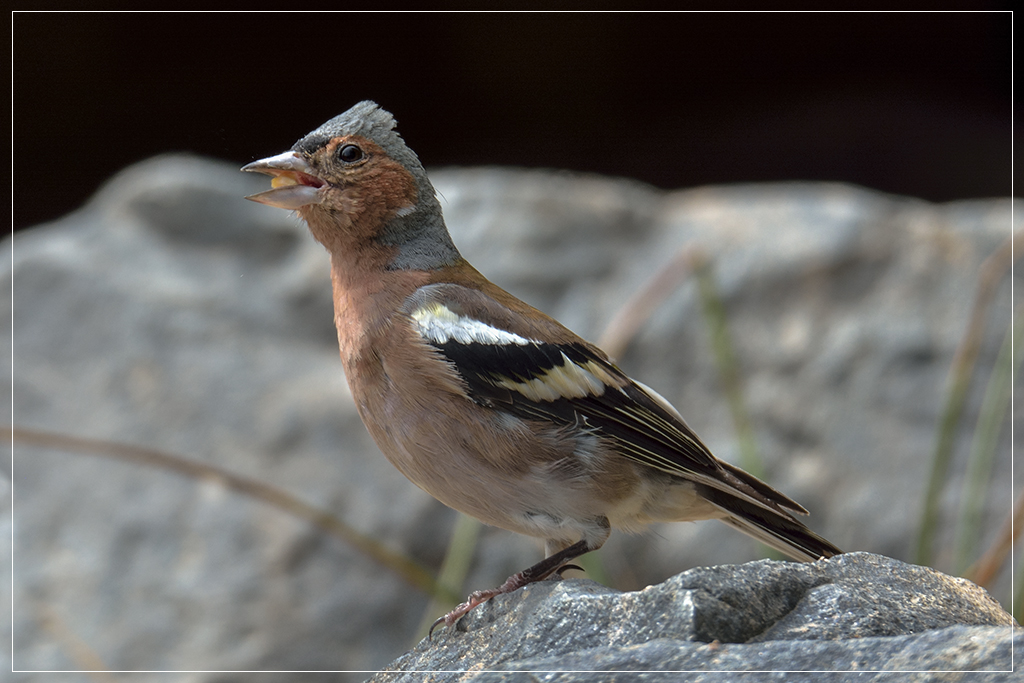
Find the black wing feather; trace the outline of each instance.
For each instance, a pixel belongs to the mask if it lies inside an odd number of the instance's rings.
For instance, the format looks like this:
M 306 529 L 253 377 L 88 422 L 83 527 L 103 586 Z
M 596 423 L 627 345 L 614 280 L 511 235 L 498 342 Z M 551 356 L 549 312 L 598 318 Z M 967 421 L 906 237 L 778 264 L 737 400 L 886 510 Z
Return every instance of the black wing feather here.
M 546 420 L 565 425 L 581 424 L 613 440 L 623 454 L 651 467 L 674 474 L 693 472 L 712 474 L 721 470 L 721 465 L 688 427 L 651 398 L 609 362 L 593 353 L 583 344 L 558 345 L 545 343 L 507 344 L 463 343 L 451 340 L 434 345 L 456 369 L 467 384 L 471 398 L 482 404 L 503 409 L 520 418 L 530 420 Z M 519 391 L 496 384 L 505 378 L 520 383 L 543 378 L 546 373 L 564 364 L 566 358 L 577 365 L 596 363 L 609 374 L 622 381 L 622 387 L 606 386 L 603 394 L 546 401 L 532 400 Z

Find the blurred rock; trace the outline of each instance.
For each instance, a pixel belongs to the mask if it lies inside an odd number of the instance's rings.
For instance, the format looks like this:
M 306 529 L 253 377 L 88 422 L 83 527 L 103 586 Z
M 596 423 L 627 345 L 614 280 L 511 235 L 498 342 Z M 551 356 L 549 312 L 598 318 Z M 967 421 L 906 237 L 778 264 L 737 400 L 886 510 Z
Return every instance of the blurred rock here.
M 491 279 L 595 341 L 617 310 L 681 249 L 697 246 L 712 258 L 732 331 L 753 426 L 768 481 L 813 511 L 808 524 L 841 547 L 910 559 L 950 361 L 968 320 L 980 263 L 1010 235 L 1012 202 L 1002 199 L 936 205 L 840 185 L 794 183 L 663 192 L 632 181 L 543 171 L 452 169 L 433 173 L 453 235 L 464 255 Z M 380 456 L 358 420 L 337 356 L 326 254 L 291 214 L 241 200 L 267 183 L 230 165 L 182 155 L 144 161 L 118 175 L 83 209 L 57 222 L 20 233 L 4 242 L 4 306 L 13 305 L 13 416 L 16 426 L 157 448 L 282 487 L 434 569 L 440 565 L 454 516 L 403 478 Z M 377 670 L 414 643 L 428 600 L 384 568 L 297 518 L 219 485 L 121 461 L 18 444 L 14 451 L 14 669 L 83 669 L 92 661 L 117 670 Z M 735 435 L 692 277 L 667 298 L 618 360 L 622 368 L 671 400 L 720 458 L 737 462 Z M 690 567 L 754 559 L 759 547 L 722 524 L 664 525 L 641 537 L 616 534 L 599 554 L 616 589 L 638 589 Z M 1009 277 L 1000 286 L 985 333 L 947 496 L 936 567 L 952 571 L 953 520 L 978 405 L 1011 311 Z M 491 528 L 484 533 L 466 590 L 494 585 L 541 557 L 537 542 Z M 1003 430 L 977 551 L 990 543 L 1012 500 L 1008 420 Z M 1002 600 L 1009 594 L 1005 575 L 993 591 Z M 193 680 L 243 680 L 225 673 Z M 12 340 L 7 311 L 1 338 Z
M 431 643 L 425 640 L 372 679 L 376 683 L 472 681 L 562 681 L 594 680 L 589 671 L 617 671 L 621 674 L 600 680 L 636 680 L 637 672 L 676 672 L 759 671 L 745 680 L 762 681 L 779 680 L 774 671 L 961 671 L 1008 671 L 1011 667 L 1011 647 L 1017 656 L 1024 654 L 1024 637 L 1011 617 L 984 591 L 965 580 L 872 554 L 853 553 L 810 564 L 768 561 L 694 569 L 636 593 L 621 593 L 586 580 L 547 581 L 490 601 L 463 618 L 452 630 L 439 632 Z M 513 673 L 473 675 L 490 669 Z M 643 680 L 676 680 L 667 675 Z M 567 672 L 537 676 L 537 671 Z

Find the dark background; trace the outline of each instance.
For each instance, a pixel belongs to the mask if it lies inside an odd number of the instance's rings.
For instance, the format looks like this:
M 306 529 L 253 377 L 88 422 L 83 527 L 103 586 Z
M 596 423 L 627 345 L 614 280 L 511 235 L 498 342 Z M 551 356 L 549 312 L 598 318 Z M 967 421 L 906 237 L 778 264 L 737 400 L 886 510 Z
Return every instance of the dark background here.
M 802 179 L 843 181 L 935 201 L 1011 194 L 1011 14 L 1004 12 L 965 13 L 631 14 L 412 14 L 16 13 L 13 17 L 13 225 L 17 229 L 55 218 L 81 205 L 105 179 L 126 165 L 161 152 L 186 150 L 241 163 L 286 150 L 300 136 L 363 98 L 374 99 L 397 116 L 402 134 L 428 166 L 489 164 L 564 168 L 633 177 L 667 189 L 712 183 Z

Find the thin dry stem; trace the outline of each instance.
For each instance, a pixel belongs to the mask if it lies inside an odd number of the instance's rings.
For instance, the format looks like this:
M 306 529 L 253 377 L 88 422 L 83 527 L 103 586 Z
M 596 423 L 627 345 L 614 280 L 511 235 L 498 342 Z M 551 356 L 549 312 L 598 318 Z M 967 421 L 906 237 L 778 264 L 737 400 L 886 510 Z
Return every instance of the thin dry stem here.
M 915 555 L 915 563 L 925 565 L 931 564 L 933 537 L 938 526 L 939 500 L 947 479 L 957 429 L 961 418 L 974 368 L 984 335 L 989 311 L 998 286 L 1011 265 L 1024 251 L 1024 231 L 1019 231 L 1006 240 L 982 262 L 970 318 L 952 362 L 946 400 L 939 425 L 931 472 L 925 497 Z
M 89 679 L 98 683 L 113 683 L 118 679 L 110 673 L 110 669 L 96 651 L 74 631 L 51 605 L 40 603 L 34 605 L 41 626 L 53 637 L 58 645 L 68 656 L 80 672 L 87 674 Z
M 695 267 L 703 258 L 703 251 L 694 246 L 687 246 L 682 249 L 618 310 L 606 327 L 597 344 L 613 359 L 621 358 L 632 341 L 654 312 L 680 285 L 693 271 Z
M 446 599 L 453 597 L 438 585 L 429 571 L 406 557 L 389 549 L 374 539 L 360 533 L 328 512 L 312 506 L 287 492 L 259 481 L 246 478 L 217 467 L 153 449 L 103 440 L 85 438 L 22 428 L 0 427 L 0 437 L 23 444 L 89 454 L 165 469 L 196 480 L 214 482 L 239 493 L 267 503 L 305 520 L 347 543 L 377 562 L 393 571 L 414 587 L 432 595 L 439 595 Z
M 964 573 L 964 577 L 985 588 L 989 588 L 1003 566 L 1009 554 L 1019 539 L 1024 521 L 1024 490 L 1018 496 L 1014 504 L 1012 512 L 1006 519 L 995 540 L 988 550 Z

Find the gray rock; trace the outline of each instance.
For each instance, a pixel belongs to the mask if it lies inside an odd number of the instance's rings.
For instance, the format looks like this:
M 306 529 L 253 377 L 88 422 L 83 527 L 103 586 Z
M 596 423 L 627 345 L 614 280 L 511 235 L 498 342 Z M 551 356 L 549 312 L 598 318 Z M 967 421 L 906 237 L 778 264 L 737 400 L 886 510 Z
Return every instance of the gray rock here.
M 877 555 L 852 553 L 810 564 L 768 561 L 694 569 L 636 593 L 621 593 L 585 580 L 547 581 L 495 599 L 465 616 L 451 631 L 438 634 L 432 643 L 426 640 L 370 680 L 376 683 L 397 683 L 405 681 L 560 681 L 593 680 L 586 672 L 619 672 L 601 680 L 673 680 L 662 672 L 760 671 L 744 680 L 772 680 L 780 671 L 1010 671 L 1012 646 L 1017 656 L 1024 653 L 1024 635 L 1010 616 L 986 592 L 967 581 Z
M 948 368 L 968 317 L 979 265 L 1009 234 L 1012 201 L 999 199 L 935 205 L 841 185 L 795 183 L 664 192 L 630 181 L 538 171 L 463 169 L 433 173 L 455 241 L 467 257 L 493 280 L 595 341 L 618 308 L 679 250 L 696 244 L 712 257 L 729 318 L 766 479 L 812 510 L 809 525 L 842 547 L 909 559 Z M 14 360 L 0 381 L 13 384 L 13 407 L 5 394 L 0 407 L 20 427 L 149 446 L 280 486 L 432 568 L 439 567 L 454 517 L 390 467 L 364 433 L 341 373 L 333 327 L 326 254 L 292 215 L 241 200 L 267 183 L 230 164 L 170 155 L 141 163 L 116 176 L 81 211 L 3 242 L 0 336 Z M 283 512 L 225 489 L 215 480 L 199 481 L 122 461 L 18 444 L 13 453 L 15 518 L 0 504 L 0 515 L 14 539 L 14 669 L 81 669 L 90 661 L 121 670 L 378 669 L 413 644 L 427 598 L 360 553 Z M 735 462 L 739 451 L 691 278 L 661 304 L 618 361 L 623 368 L 673 401 L 719 457 Z M 664 525 L 643 536 L 615 535 L 599 554 L 614 587 L 636 590 L 692 566 L 742 562 L 759 556 L 757 546 L 722 524 Z M 492 586 L 540 557 L 536 542 L 488 528 L 463 590 Z M 973 383 L 944 514 L 936 567 L 952 571 L 951 543 L 965 456 L 985 381 Z M 977 549 L 990 543 L 1013 498 L 1007 422 L 1003 430 Z M 987 378 L 1009 317 L 1011 284 L 1004 277 L 980 348 L 979 378 Z M 243 675 L 197 675 L 196 680 L 243 680 Z M 1000 600 L 1009 595 L 1006 575 L 993 588 Z M 0 566 L 8 566 L 8 544 L 0 543 Z

